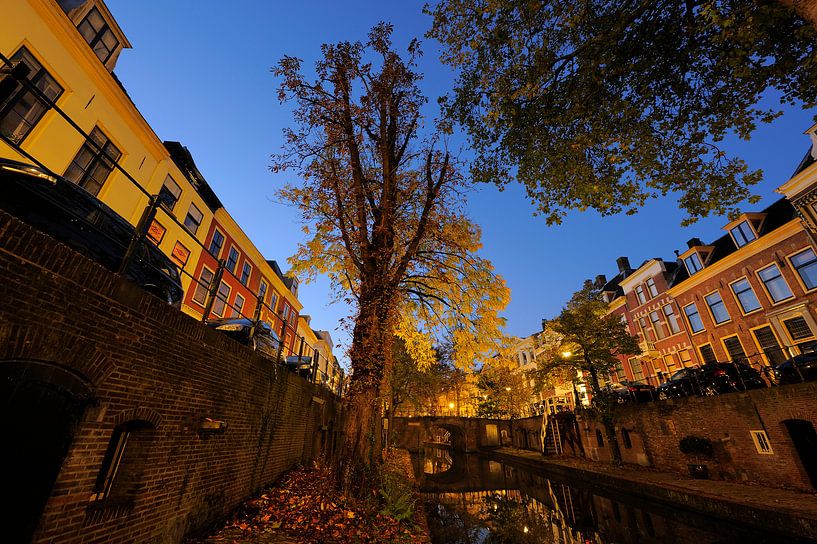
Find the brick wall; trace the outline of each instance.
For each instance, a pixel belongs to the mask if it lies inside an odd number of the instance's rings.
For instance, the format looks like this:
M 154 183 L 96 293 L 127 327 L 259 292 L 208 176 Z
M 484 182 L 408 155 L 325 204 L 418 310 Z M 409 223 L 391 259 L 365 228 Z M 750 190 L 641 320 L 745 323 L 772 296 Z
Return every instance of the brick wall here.
M 662 470 L 688 474 L 688 464 L 707 464 L 711 478 L 760 484 L 768 486 L 814 491 L 783 421 L 794 419 L 807 420 L 817 427 L 817 381 L 712 397 L 691 397 L 623 407 L 617 411 L 617 431 L 625 463 L 647 465 Z M 610 449 L 605 436 L 603 447 L 597 444 L 596 430 L 604 431 L 601 425 L 586 419 L 579 422 L 580 432 L 588 456 L 604 461 L 610 460 Z M 678 442 L 688 434 L 712 440 L 714 448 L 714 458 L 700 458 L 682 453 Z M 766 430 L 773 454 L 759 454 L 750 433 L 754 430 Z M 622 428 L 628 432 L 632 446 L 628 448 L 623 445 Z
M 7 215 L 0 213 L 0 272 L 4 280 L 4 296 L 0 298 L 0 365 L 10 361 L 38 361 L 64 369 L 86 383 L 97 401 L 83 412 L 36 533 L 35 542 L 172 543 L 227 514 L 247 497 L 297 463 L 307 463 L 332 444 L 338 422 L 339 403 L 329 392 L 289 373 L 245 347 L 177 311 L 133 285 Z M 152 428 L 136 440 L 138 456 L 129 460 L 132 492 L 125 500 L 89 501 L 115 426 L 134 419 Z M 203 418 L 222 420 L 229 424 L 225 432 L 206 434 L 198 432 Z

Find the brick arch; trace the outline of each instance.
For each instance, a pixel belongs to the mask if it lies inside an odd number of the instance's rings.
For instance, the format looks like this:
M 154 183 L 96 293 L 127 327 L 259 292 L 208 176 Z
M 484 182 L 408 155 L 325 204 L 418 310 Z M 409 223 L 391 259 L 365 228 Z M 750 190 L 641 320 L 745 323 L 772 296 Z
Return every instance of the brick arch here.
M 150 408 L 144 407 L 136 407 L 136 408 L 124 410 L 116 414 L 114 418 L 114 426 L 118 426 L 126 422 L 136 420 L 145 421 L 151 424 L 156 430 L 160 427 L 162 420 L 162 416 L 156 411 Z
M 97 389 L 114 370 L 114 363 L 105 355 L 98 351 L 95 344 L 88 340 L 52 326 L 29 325 L 25 326 L 11 325 L 0 328 L 0 360 L 5 359 L 49 361 L 69 369 L 83 376 Z

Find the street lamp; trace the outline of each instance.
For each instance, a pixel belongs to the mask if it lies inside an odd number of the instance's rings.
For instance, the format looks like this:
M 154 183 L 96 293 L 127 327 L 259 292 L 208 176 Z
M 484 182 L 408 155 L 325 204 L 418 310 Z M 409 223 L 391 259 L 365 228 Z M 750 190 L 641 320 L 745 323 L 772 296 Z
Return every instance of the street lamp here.
M 563 358 L 567 359 L 571 357 L 572 356 L 572 352 L 570 351 L 563 351 L 561 354 Z

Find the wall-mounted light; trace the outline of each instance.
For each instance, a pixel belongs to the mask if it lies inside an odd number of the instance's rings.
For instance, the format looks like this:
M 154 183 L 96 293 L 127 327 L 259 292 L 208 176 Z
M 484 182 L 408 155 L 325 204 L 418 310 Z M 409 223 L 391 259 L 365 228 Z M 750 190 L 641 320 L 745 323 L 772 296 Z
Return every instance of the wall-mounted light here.
M 227 422 L 222 420 L 218 420 L 210 418 L 203 418 L 199 426 L 199 432 L 202 433 L 212 434 L 215 433 L 221 433 L 225 432 L 228 426 Z

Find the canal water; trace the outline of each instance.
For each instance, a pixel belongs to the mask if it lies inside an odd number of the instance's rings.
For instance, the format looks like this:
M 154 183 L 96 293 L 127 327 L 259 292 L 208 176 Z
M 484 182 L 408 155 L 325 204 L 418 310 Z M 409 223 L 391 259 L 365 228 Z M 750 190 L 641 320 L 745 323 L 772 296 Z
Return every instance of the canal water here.
M 654 544 L 692 543 L 696 544 L 759 543 L 789 543 L 797 541 L 779 535 L 765 534 L 710 517 L 672 508 L 639 498 L 625 489 L 614 496 L 591 489 L 547 478 L 541 474 L 494 461 L 475 454 L 454 453 L 449 447 L 428 445 L 424 452 L 413 457 L 414 467 L 419 480 L 434 544 L 515 544 L 519 543 L 590 544 Z

